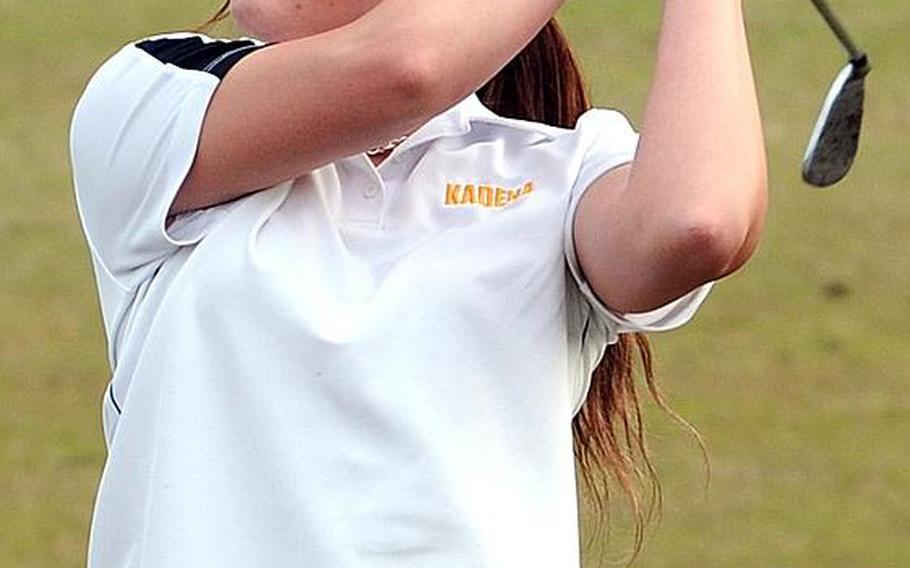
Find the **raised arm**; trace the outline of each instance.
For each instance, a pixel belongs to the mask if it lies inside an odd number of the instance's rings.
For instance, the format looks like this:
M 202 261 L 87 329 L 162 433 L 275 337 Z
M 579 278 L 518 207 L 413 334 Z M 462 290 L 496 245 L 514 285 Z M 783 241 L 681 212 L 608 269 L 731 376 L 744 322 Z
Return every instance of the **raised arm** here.
M 315 168 L 407 133 L 479 88 L 529 42 L 565 0 L 385 0 L 351 23 L 324 33 L 283 42 L 256 51 L 237 63 L 218 87 L 205 116 L 196 159 L 170 210 L 172 214 L 224 202 L 299 176 Z
M 708 281 L 720 278 L 739 268 L 756 249 L 767 207 L 767 170 L 760 117 L 748 51 L 741 0 L 665 0 L 653 85 L 645 108 L 638 150 L 632 165 L 611 171 L 595 181 L 580 202 L 574 225 L 576 248 L 580 267 L 602 302 L 621 312 L 640 312 L 659 307 Z

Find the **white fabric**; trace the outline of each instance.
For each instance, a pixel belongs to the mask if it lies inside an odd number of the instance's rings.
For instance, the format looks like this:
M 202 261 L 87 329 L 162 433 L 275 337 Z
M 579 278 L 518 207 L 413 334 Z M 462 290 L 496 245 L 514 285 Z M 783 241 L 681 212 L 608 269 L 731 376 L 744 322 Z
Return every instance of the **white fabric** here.
M 236 201 L 182 216 L 165 231 L 164 216 L 194 157 L 202 117 L 219 79 L 209 74 L 165 65 L 129 43 L 97 70 L 76 107 L 70 136 L 79 211 L 95 268 L 114 372 L 102 403 L 108 455 L 93 512 L 89 568 L 172 567 L 478 568 L 579 566 L 578 529 L 571 422 L 587 391 L 591 369 L 618 332 L 678 327 L 690 319 L 710 288 L 709 284 L 649 314 L 616 314 L 604 307 L 580 278 L 569 228 L 579 196 L 597 175 L 633 157 L 637 137 L 621 113 L 591 109 L 572 130 L 496 116 L 473 94 L 422 126 L 377 168 L 361 153 Z

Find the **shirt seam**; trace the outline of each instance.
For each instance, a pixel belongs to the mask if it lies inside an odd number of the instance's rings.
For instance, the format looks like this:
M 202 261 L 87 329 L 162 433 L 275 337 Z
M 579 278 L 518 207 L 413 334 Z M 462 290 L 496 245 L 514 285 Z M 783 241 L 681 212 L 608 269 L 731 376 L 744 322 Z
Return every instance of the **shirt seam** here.
M 224 61 L 228 57 L 241 52 L 252 49 L 257 49 L 263 46 L 253 44 L 240 47 L 234 49 L 224 53 L 217 57 L 204 67 L 201 71 L 208 73 L 212 73 L 215 67 Z

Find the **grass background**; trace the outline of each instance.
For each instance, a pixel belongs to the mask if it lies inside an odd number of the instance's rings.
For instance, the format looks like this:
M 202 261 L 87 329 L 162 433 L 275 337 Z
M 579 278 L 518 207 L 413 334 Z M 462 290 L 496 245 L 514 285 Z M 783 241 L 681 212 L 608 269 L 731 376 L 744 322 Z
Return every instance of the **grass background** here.
M 666 417 L 649 409 L 649 430 L 665 492 L 664 519 L 650 530 L 636 566 L 910 567 L 910 306 L 910 199 L 906 189 L 910 181 L 908 37 L 910 7 L 905 0 L 835 1 L 834 6 L 873 61 L 861 151 L 850 178 L 834 188 L 820 191 L 800 184 L 799 161 L 826 88 L 846 58 L 807 0 L 763 0 L 747 3 L 749 31 L 770 160 L 770 211 L 761 247 L 745 268 L 721 282 L 685 329 L 651 336 L 659 373 L 675 407 L 701 430 L 709 446 L 714 477 L 706 492 L 701 457 L 695 444 Z M 104 455 L 99 405 L 107 376 L 103 334 L 91 270 L 74 209 L 66 138 L 73 105 L 91 72 L 122 43 L 150 33 L 190 27 L 204 20 L 221 2 L 207 0 L 145 2 L 0 0 L 0 177 L 4 186 L 0 217 L 0 566 L 69 568 L 83 566 L 91 506 Z M 571 0 L 560 16 L 582 60 L 597 105 L 622 109 L 638 124 L 650 80 L 660 7 L 659 0 Z M 586 567 L 623 557 L 630 543 L 621 527 L 610 541 L 596 540 L 585 552 Z M 584 530 L 590 535 L 591 515 L 584 514 Z

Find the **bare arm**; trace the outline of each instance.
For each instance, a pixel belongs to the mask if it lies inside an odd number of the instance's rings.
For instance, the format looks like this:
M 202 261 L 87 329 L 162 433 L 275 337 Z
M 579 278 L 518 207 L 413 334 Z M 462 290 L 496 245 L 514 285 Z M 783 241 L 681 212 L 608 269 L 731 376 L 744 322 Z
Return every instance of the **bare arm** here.
M 408 132 L 480 87 L 525 46 L 555 13 L 564 0 L 386 0 L 356 21 L 331 31 L 273 45 L 257 51 L 237 63 L 216 90 L 203 123 L 198 152 L 192 168 L 169 211 L 173 214 L 223 202 L 298 176 L 341 157 L 348 156 Z
M 748 50 L 741 0 L 664 0 L 664 10 L 654 78 L 645 110 L 638 151 L 631 167 L 618 168 L 596 180 L 581 200 L 575 222 L 575 240 L 580 266 L 595 292 L 608 306 L 623 312 L 642 312 L 661 306 L 708 281 L 720 278 L 739 268 L 756 249 L 767 209 L 767 170 L 760 117 Z

